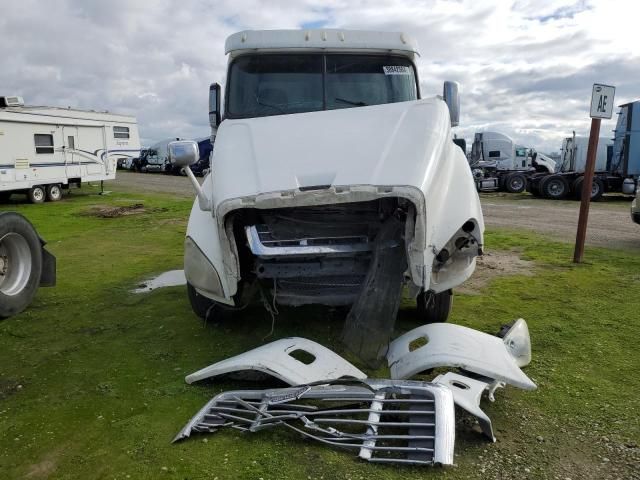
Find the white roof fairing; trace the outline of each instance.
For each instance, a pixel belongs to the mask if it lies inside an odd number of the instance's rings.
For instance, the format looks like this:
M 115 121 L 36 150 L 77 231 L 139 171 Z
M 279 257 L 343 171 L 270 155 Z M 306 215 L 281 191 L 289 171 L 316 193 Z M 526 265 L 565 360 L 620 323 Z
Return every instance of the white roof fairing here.
M 288 51 L 301 49 L 310 50 L 345 50 L 349 51 L 364 50 L 401 54 L 412 58 L 419 55 L 417 43 L 413 38 L 404 33 L 396 32 L 366 31 L 331 29 L 317 29 L 313 30 L 276 30 L 242 31 L 229 36 L 225 43 L 225 54 L 235 55 L 244 50 L 265 50 Z

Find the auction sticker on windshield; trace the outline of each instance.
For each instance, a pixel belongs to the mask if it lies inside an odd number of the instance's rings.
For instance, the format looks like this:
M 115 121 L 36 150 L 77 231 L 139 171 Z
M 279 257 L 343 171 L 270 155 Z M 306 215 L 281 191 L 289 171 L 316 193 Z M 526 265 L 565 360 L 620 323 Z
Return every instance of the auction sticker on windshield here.
M 412 75 L 408 66 L 383 66 L 383 70 L 386 76 L 387 75 Z

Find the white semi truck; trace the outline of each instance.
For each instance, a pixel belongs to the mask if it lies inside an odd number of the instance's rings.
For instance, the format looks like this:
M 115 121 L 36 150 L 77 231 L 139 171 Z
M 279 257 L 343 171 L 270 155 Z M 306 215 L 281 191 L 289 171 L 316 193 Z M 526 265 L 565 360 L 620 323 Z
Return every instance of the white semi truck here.
M 470 154 L 469 163 L 479 191 L 489 191 L 504 190 L 511 193 L 519 193 L 524 191 L 529 177 L 536 172 L 553 173 L 556 168 L 555 162 L 549 157 L 532 149 L 517 144 L 508 136 L 498 132 L 479 132 L 475 134 Z
M 179 137 L 175 137 L 160 141 L 145 149 L 138 158 L 134 160 L 130 168 L 132 170 L 142 172 L 156 172 L 171 173 L 173 169 L 169 161 L 168 150 L 169 143 L 176 141 L 183 140 Z
M 315 304 L 351 306 L 351 316 L 358 305 L 377 306 L 395 320 L 403 284 L 407 284 L 425 322 L 446 321 L 451 305 L 451 289 L 466 280 L 474 271 L 476 257 L 482 253 L 484 224 L 478 195 L 464 152 L 453 142 L 451 127 L 458 124 L 459 106 L 457 83 L 445 82 L 443 96 L 423 97 L 418 79 L 416 42 L 404 33 L 334 30 L 243 31 L 227 38 L 225 49 L 229 57 L 223 115 L 221 87 L 213 83 L 210 89 L 210 123 L 216 146 L 211 157 L 211 172 L 200 187 L 189 168 L 185 170 L 198 194 L 188 224 L 185 246 L 185 272 L 192 309 L 200 316 L 214 316 L 226 308 L 241 308 L 252 285 L 268 292 L 274 304 L 294 305 Z M 176 142 L 169 145 L 173 164 L 187 166 L 198 160 L 195 142 Z
M 591 192 L 591 200 L 598 200 L 606 192 L 616 192 L 628 195 L 634 194 L 640 177 L 640 100 L 620 105 L 613 140 L 606 138 L 600 138 L 596 152 L 595 169 Z M 562 146 L 562 157 L 559 171 L 552 175 L 544 174 L 534 175 L 530 180 L 528 190 L 535 195 L 553 199 L 562 199 L 569 196 L 580 200 L 582 193 L 583 177 L 586 164 L 588 145 L 588 137 L 575 137 L 575 131 L 572 136 L 564 139 Z
M 134 117 L 110 113 L 53 107 L 25 105 L 23 99 L 17 96 L 0 97 L 0 201 L 7 200 L 13 193 L 24 193 L 32 203 L 60 200 L 64 189 L 84 183 L 115 179 L 117 163 L 120 159 L 138 155 L 140 150 L 137 123 Z

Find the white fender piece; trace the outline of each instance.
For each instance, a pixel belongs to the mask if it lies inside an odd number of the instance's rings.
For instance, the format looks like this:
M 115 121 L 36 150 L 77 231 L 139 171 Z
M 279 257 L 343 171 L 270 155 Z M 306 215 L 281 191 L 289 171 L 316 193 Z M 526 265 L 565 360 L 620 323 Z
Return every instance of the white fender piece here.
M 185 379 L 188 384 L 208 378 L 234 372 L 249 371 L 258 371 L 270 375 L 291 385 L 301 385 L 320 381 L 344 378 L 366 379 L 367 375 L 337 354 L 316 342 L 307 339 L 296 337 L 292 337 L 278 340 L 233 357 L 220 361 L 189 375 Z M 299 358 L 304 356 L 304 361 L 292 356 L 296 354 Z
M 387 357 L 392 379 L 407 379 L 425 370 L 440 367 L 452 367 L 459 368 L 527 390 L 533 390 L 537 388 L 534 382 L 519 368 L 518 363 L 505 343 L 501 338 L 458 325 L 440 323 L 420 326 L 402 335 L 390 343 Z M 427 341 L 424 345 L 420 346 L 412 351 L 410 347 L 414 341 Z
M 494 442 L 496 441 L 493 431 L 491 419 L 486 414 L 480 407 L 480 402 L 484 391 L 490 388 L 491 384 L 452 372 L 440 375 L 433 380 L 433 382 L 447 387 L 452 391 L 454 403 L 469 413 L 477 418 L 483 433 Z

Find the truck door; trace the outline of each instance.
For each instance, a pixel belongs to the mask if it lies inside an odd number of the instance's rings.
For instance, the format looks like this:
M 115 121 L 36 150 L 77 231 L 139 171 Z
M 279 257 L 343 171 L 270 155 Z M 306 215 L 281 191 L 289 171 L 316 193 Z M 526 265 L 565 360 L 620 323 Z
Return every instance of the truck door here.
M 73 126 L 64 126 L 63 131 L 64 159 L 67 178 L 77 178 L 81 177 L 81 165 L 82 157 L 78 149 L 80 149 L 78 135 L 78 128 Z
M 522 147 L 515 147 L 515 162 L 514 166 L 516 170 L 519 169 L 524 169 L 530 165 L 530 159 L 529 161 L 529 165 L 527 165 L 527 149 Z

